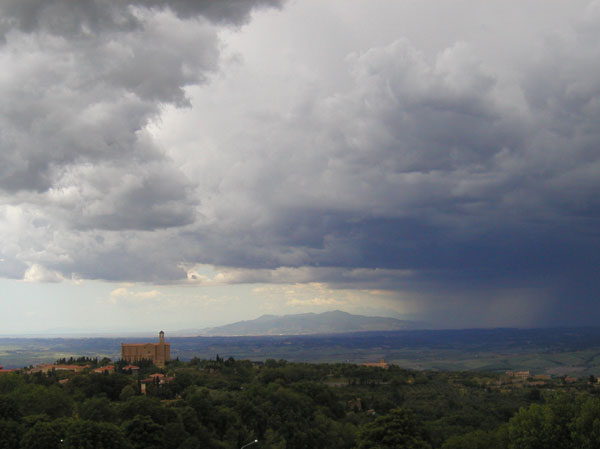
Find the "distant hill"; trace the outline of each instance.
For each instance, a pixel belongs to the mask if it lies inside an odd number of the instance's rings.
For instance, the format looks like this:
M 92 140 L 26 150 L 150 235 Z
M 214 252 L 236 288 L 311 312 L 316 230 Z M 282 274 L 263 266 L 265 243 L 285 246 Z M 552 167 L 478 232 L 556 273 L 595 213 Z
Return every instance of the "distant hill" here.
M 383 317 L 371 317 L 352 314 L 338 310 L 318 314 L 312 313 L 297 314 L 280 316 L 274 315 L 264 315 L 254 320 L 242 321 L 218 327 L 199 330 L 198 335 L 211 336 L 244 336 L 326 334 L 374 331 L 409 330 L 423 327 L 422 323 Z

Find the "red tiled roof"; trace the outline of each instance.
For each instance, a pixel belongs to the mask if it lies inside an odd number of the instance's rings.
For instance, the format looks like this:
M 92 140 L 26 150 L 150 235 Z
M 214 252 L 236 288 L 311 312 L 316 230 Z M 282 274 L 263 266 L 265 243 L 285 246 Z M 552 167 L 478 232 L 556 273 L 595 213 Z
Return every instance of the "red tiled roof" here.
M 115 367 L 112 365 L 109 365 L 105 366 L 94 369 L 94 372 L 99 373 L 101 373 L 107 371 L 114 371 Z

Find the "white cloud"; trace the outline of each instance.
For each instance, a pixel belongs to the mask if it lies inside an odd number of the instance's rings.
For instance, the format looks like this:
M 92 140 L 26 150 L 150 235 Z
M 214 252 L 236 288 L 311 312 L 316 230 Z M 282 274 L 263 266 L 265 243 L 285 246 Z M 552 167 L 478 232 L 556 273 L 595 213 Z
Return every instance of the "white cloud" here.
M 187 281 L 193 285 L 210 286 L 236 284 L 255 284 L 259 283 L 278 284 L 304 284 L 322 281 L 332 285 L 377 286 L 389 281 L 398 282 L 408 281 L 418 274 L 408 270 L 382 269 L 378 268 L 374 269 L 355 268 L 349 269 L 338 267 L 311 267 L 307 266 L 295 267 L 279 267 L 272 269 L 240 268 L 205 265 L 197 265 L 189 268 L 183 267 L 187 272 Z
M 50 270 L 41 265 L 37 264 L 32 264 L 27 270 L 24 275 L 23 280 L 26 282 L 45 282 L 52 283 L 61 282 L 66 279 L 58 272 L 53 270 Z
M 111 291 L 109 295 L 109 301 L 113 304 L 145 304 L 149 302 L 152 303 L 161 300 L 162 294 L 159 290 L 155 289 L 143 291 L 137 290 L 132 290 L 130 287 L 122 286 Z

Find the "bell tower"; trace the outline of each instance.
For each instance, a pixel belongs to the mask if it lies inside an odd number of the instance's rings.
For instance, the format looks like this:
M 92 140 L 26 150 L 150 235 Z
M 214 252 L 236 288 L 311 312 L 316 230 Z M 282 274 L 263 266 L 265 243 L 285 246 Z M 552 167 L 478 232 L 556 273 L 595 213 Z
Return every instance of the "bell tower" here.
M 165 367 L 166 356 L 164 336 L 164 332 L 161 330 L 159 333 L 159 343 L 155 347 L 155 358 L 154 362 L 156 366 L 161 367 Z

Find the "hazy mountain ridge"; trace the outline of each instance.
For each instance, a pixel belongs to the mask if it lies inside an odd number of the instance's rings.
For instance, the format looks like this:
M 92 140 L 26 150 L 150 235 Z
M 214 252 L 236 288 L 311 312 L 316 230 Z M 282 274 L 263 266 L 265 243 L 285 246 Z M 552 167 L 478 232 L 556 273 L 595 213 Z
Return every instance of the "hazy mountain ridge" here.
M 405 330 L 423 328 L 422 323 L 386 317 L 376 317 L 356 315 L 337 310 L 318 314 L 314 313 L 306 313 L 280 316 L 276 315 L 265 315 L 253 320 L 241 321 L 222 326 L 203 329 L 199 331 L 197 335 L 210 336 L 245 336 L 327 334 L 372 331 Z

